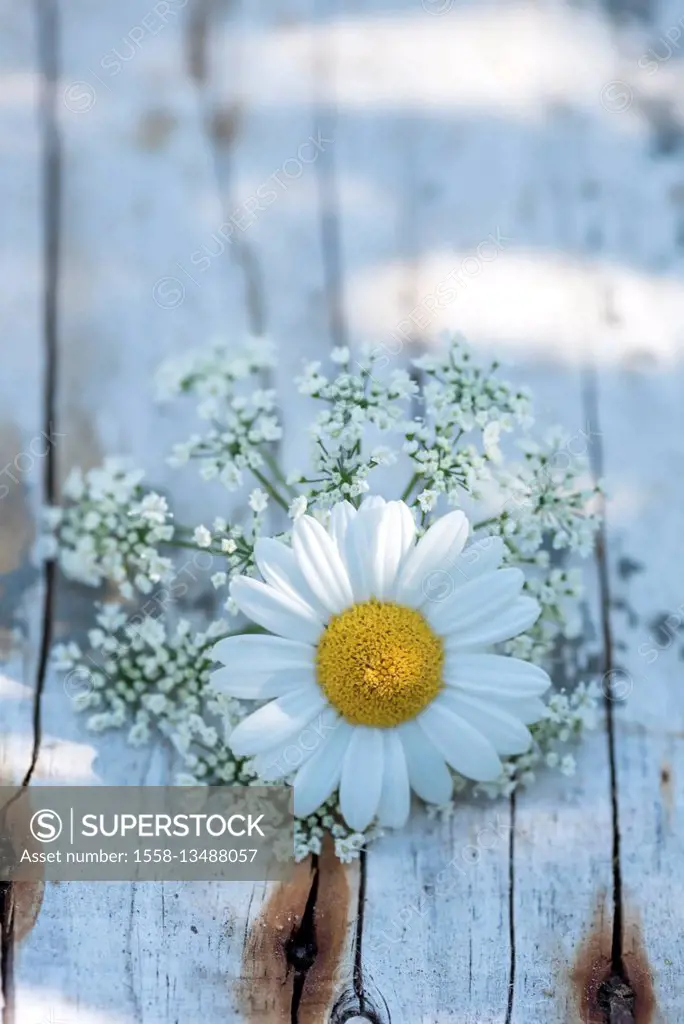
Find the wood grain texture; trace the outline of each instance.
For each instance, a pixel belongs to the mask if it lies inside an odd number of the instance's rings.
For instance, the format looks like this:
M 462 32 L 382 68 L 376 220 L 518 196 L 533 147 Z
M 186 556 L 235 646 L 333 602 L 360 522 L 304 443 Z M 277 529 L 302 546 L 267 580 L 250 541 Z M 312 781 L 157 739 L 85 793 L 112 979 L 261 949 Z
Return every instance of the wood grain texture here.
M 0 394 L 0 777 L 4 784 L 22 782 L 30 771 L 35 755 L 35 707 L 46 644 L 45 625 L 48 602 L 48 575 L 32 563 L 31 552 L 39 527 L 40 509 L 49 487 L 49 465 L 58 442 L 44 404 L 44 377 L 47 365 L 43 326 L 46 283 L 44 253 L 42 132 L 37 20 L 31 7 L 18 10 L 10 3 L 0 3 L 0 191 L 4 200 L 0 225 L 0 271 L 3 282 L 3 298 L 0 304 L 0 333 L 4 339 Z M 43 884 L 1 885 L 0 890 L 0 1007 L 6 1020 L 13 1016 L 15 994 L 13 965 L 16 946 L 30 932 L 42 901 Z
M 681 799 L 682 755 L 681 644 L 682 598 L 678 572 L 672 572 L 672 554 L 677 548 L 682 516 L 675 466 L 682 461 L 681 400 L 683 380 L 681 369 L 657 360 L 645 371 L 618 366 L 598 378 L 606 475 L 616 483 L 608 508 L 608 574 L 606 582 L 606 612 L 611 642 L 610 691 L 614 699 L 616 791 L 620 832 L 619 855 L 623 913 L 621 924 L 626 971 L 638 989 L 652 979 L 661 1020 L 676 1020 L 681 1013 L 681 993 L 678 977 L 683 960 L 681 902 L 677 898 L 684 826 Z
M 171 441 L 189 431 L 190 418 L 151 405 L 149 379 L 159 359 L 216 335 L 272 334 L 283 361 L 274 382 L 284 400 L 286 464 L 301 463 L 308 409 L 291 386 L 303 357 L 324 358 L 332 343 L 380 342 L 398 366 L 447 326 L 465 331 L 483 353 L 502 353 L 539 395 L 542 421 L 560 421 L 590 449 L 611 493 L 602 550 L 590 582 L 582 643 L 568 648 L 563 678 L 596 675 L 608 693 L 607 724 L 583 748 L 574 780 L 547 777 L 509 803 L 463 805 L 447 824 L 416 816 L 405 833 L 385 837 L 353 868 L 341 868 L 327 853 L 280 886 L 50 885 L 34 929 L 37 891 L 3 894 L 2 942 L 9 1024 L 78 1018 L 79 1024 L 165 1024 L 172 1021 L 444 1023 L 677 1023 L 681 1017 L 682 703 L 679 684 L 684 596 L 679 591 L 682 441 L 682 63 L 671 30 L 681 16 L 676 4 L 495 4 L 336 0 L 123 2 L 103 11 L 76 0 L 31 7 L 0 2 L 0 167 L 3 297 L 0 468 L 34 449 L 53 408 L 62 440 L 49 450 L 57 484 L 73 464 L 92 465 L 109 452 L 128 452 L 171 494 L 181 518 L 208 518 L 224 497 L 215 491 L 201 508 L 190 476 L 170 476 L 162 461 Z M 2 768 L 18 777 L 31 761 L 34 698 L 46 630 L 59 639 L 87 623 L 91 602 L 61 585 L 46 616 L 46 580 L 27 560 L 39 508 L 51 485 L 45 462 L 35 456 L 0 500 Z M 121 737 L 87 734 L 57 676 L 48 673 L 41 703 L 42 734 L 34 781 L 153 782 L 170 777 L 164 751 L 131 751 Z M 51 343 L 57 348 L 54 387 L 45 386 Z M 6 628 L 17 613 L 21 642 L 11 642 Z M 5 954 L 28 931 L 9 964 Z
M 61 174 L 51 199 L 62 211 L 59 263 L 57 421 L 67 440 L 58 457 L 60 481 L 73 465 L 92 466 L 108 453 L 126 453 L 149 470 L 152 485 L 172 492 L 179 517 L 198 519 L 212 510 L 196 505 L 196 492 L 182 476 L 173 478 L 163 462 L 173 440 L 190 431 L 190 417 L 158 408 L 151 401 L 151 376 L 162 358 L 217 335 L 229 320 L 221 272 L 208 273 L 197 287 L 182 271 L 200 238 L 220 219 L 212 158 L 203 133 L 200 100 L 187 65 L 186 35 L 180 7 L 164 20 L 143 3 L 128 2 L 103 15 L 86 4 L 60 4 L 51 42 L 62 72 L 51 111 L 61 148 Z M 238 890 L 191 887 L 84 885 L 50 885 L 36 930 L 15 959 L 16 1018 L 70 1018 L 76 1011 L 84 1021 L 189 1019 L 194 1015 L 202 986 L 209 1020 L 225 1003 L 226 978 L 221 968 L 207 972 L 207 951 L 195 922 L 200 919 L 229 931 L 244 913 Z M 36 781 L 127 784 L 168 780 L 168 760 L 161 751 L 133 751 L 121 736 L 94 737 L 75 714 L 61 678 L 50 673 L 43 698 L 44 738 Z M 61 585 L 56 598 L 54 637 L 78 634 L 92 616 L 92 599 Z M 230 940 L 212 935 L 209 943 L 230 946 Z

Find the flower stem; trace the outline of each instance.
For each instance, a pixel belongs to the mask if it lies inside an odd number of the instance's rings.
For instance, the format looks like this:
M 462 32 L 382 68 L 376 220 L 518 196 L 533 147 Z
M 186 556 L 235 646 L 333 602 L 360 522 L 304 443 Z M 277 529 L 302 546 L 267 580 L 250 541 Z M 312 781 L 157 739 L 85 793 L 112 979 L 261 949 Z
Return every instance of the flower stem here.
M 161 542 L 169 546 L 187 549 L 199 552 L 207 552 L 211 554 L 220 555 L 224 553 L 219 550 L 211 547 L 202 547 L 195 543 L 188 541 L 174 539 Z
M 415 472 L 410 480 L 401 497 L 401 501 L 406 501 L 414 487 L 420 478 L 421 473 Z
M 297 497 L 297 491 L 292 485 L 288 484 L 286 477 L 280 468 L 277 462 L 269 452 L 262 452 L 262 456 L 274 475 L 287 489 L 293 497 Z
M 484 528 L 492 525 L 499 521 L 500 516 L 492 516 L 473 525 L 473 532 Z
M 285 499 L 280 494 L 275 487 L 259 470 L 252 468 L 252 473 L 263 486 L 274 500 L 287 512 L 289 510 L 289 506 Z

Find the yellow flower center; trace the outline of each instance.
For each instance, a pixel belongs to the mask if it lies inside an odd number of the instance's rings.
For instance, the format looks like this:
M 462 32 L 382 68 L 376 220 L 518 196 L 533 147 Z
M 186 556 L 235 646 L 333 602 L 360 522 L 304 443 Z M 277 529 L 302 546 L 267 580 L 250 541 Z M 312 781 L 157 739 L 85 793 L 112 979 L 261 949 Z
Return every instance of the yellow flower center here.
M 435 635 L 422 615 L 416 610 L 390 602 L 370 601 L 353 606 L 331 619 L 319 642 L 316 661 L 318 682 L 331 704 L 352 724 L 380 727 L 392 727 L 415 717 L 432 701 L 441 688 L 444 654 L 442 640 Z

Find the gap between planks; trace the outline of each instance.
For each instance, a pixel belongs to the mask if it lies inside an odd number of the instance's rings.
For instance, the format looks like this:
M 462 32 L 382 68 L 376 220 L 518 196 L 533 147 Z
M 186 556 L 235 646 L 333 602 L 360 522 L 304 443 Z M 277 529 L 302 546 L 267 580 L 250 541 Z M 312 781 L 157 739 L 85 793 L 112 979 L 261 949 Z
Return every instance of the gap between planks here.
M 55 397 L 57 365 L 57 316 L 59 259 L 61 149 L 56 114 L 56 94 L 58 79 L 58 18 L 55 0 L 34 0 L 33 15 L 40 85 L 36 115 L 39 121 L 42 150 L 40 154 L 42 198 L 43 260 L 42 332 L 43 336 L 43 429 L 45 436 L 51 437 L 55 421 Z M 22 788 L 30 784 L 37 763 L 42 737 L 41 704 L 51 646 L 55 588 L 56 564 L 48 561 L 42 566 L 43 586 L 38 659 L 34 686 L 30 759 L 21 782 Z M 15 1024 L 14 971 L 14 949 L 21 923 L 17 912 L 18 896 L 30 896 L 27 885 L 17 887 L 12 883 L 2 882 L 0 886 L 0 978 L 3 1024 Z M 43 462 L 42 499 L 48 506 L 56 502 L 56 479 L 54 446 L 48 443 Z

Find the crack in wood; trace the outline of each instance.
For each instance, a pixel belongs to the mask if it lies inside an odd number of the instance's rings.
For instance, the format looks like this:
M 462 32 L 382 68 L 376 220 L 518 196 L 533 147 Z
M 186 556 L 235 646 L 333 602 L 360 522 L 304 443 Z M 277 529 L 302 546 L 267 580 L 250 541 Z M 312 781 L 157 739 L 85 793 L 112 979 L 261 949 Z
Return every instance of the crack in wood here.
M 613 884 L 612 905 L 613 917 L 610 947 L 610 972 L 598 989 L 596 996 L 596 1007 L 604 1016 L 605 1024 L 637 1024 L 650 1018 L 650 1000 L 649 1005 L 649 1017 L 635 1015 L 638 991 L 627 967 L 625 953 L 624 893 L 621 864 L 621 833 L 620 829 L 616 740 L 616 728 L 613 702 L 609 690 L 603 694 L 607 731 L 613 841 L 612 846 L 612 868 Z M 601 620 L 603 639 L 603 679 L 615 670 L 615 647 L 611 619 L 612 599 L 607 546 L 606 508 L 604 500 L 600 509 L 601 517 L 596 546 L 596 559 L 601 609 Z M 592 469 L 597 483 L 604 477 L 604 465 L 598 405 L 596 369 L 592 367 L 586 371 L 583 395 L 587 419 L 591 424 L 590 435 L 592 439 L 590 454 Z
M 608 751 L 613 834 L 612 864 L 613 876 L 613 927 L 611 955 L 615 976 L 624 977 L 624 965 L 622 959 L 623 935 L 622 900 L 622 880 L 620 858 L 621 847 L 616 756 L 614 709 L 609 693 L 604 693 L 604 702 L 608 740 Z M 604 677 L 614 669 L 614 644 L 611 621 L 611 591 L 607 558 L 606 517 L 605 501 L 600 510 L 601 519 L 596 546 L 596 553 L 601 611 L 601 621 L 603 636 L 603 669 Z M 603 454 L 598 407 L 596 372 L 592 367 L 585 375 L 584 400 L 588 422 L 592 423 L 590 457 L 596 481 L 601 480 L 604 473 Z
M 0 972 L 2 999 L 2 1024 L 14 1024 L 15 1017 L 14 1012 L 13 960 L 14 952 L 14 896 L 12 883 L 6 882 L 0 882 Z
M 58 56 L 58 19 L 57 0 L 37 0 L 34 11 L 37 32 L 38 62 L 40 73 L 39 114 L 42 136 L 42 182 L 44 246 L 43 251 L 44 290 L 43 295 L 43 331 L 45 364 L 43 394 L 43 427 L 46 436 L 52 436 L 55 411 L 59 253 L 61 151 L 57 121 L 56 92 L 59 79 Z M 3 999 L 2 1024 L 15 1024 L 14 976 L 14 946 L 34 923 L 42 901 L 42 884 L 1 882 L 0 887 L 0 985 Z M 50 561 L 44 568 L 44 590 L 39 651 L 33 700 L 31 758 L 21 783 L 22 789 L 30 784 L 37 764 L 42 738 L 41 705 L 51 647 L 56 565 Z M 47 505 L 56 501 L 56 473 L 53 445 L 48 445 L 43 462 L 43 498 Z
M 315 925 L 315 911 L 318 894 L 320 875 L 319 858 L 315 855 L 312 859 L 312 880 L 304 911 L 299 925 L 295 927 L 285 946 L 285 954 L 287 962 L 294 969 L 294 976 L 290 1014 L 291 1024 L 297 1024 L 299 1017 L 299 1009 L 302 999 L 308 973 L 314 965 L 318 952 Z
M 41 75 L 40 113 L 43 136 L 43 212 L 44 234 L 44 295 L 43 318 L 45 365 L 43 396 L 44 408 L 44 428 L 49 437 L 56 418 L 55 398 L 56 384 L 61 175 L 61 145 L 57 119 L 56 94 L 59 78 L 58 39 L 58 10 L 56 0 L 38 0 L 37 13 L 39 60 Z M 56 566 L 51 560 L 45 567 L 41 639 L 34 697 L 33 722 L 33 746 L 31 760 L 22 783 L 23 787 L 29 785 L 36 766 L 42 738 L 41 705 L 51 646 Z M 49 444 L 44 460 L 43 496 L 46 504 L 51 505 L 56 502 L 56 460 L 53 446 Z
M 367 877 L 367 851 L 361 851 L 359 861 L 359 882 L 356 915 L 351 989 L 347 988 L 340 995 L 331 1013 L 330 1024 L 344 1024 L 348 1021 L 366 1021 L 370 1024 L 391 1024 L 389 1008 L 381 993 L 372 993 L 366 979 L 363 961 L 363 938 Z
M 516 817 L 516 805 L 515 794 L 511 794 L 510 807 L 511 825 L 509 835 L 509 939 L 510 952 L 508 996 L 505 1020 L 505 1024 L 511 1024 L 514 1004 L 516 972 L 515 918 L 515 839 Z
M 326 840 L 320 855 L 294 866 L 290 876 L 274 887 L 258 918 L 251 923 L 243 955 L 243 970 L 237 986 L 238 1000 L 246 1020 L 268 1024 L 283 1024 L 285 1020 L 299 1024 L 319 1024 L 327 1015 L 345 968 L 345 954 L 351 899 L 348 869 L 339 862 L 330 842 Z

